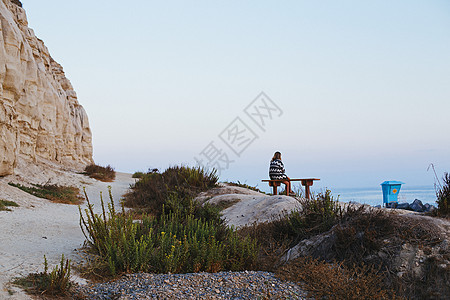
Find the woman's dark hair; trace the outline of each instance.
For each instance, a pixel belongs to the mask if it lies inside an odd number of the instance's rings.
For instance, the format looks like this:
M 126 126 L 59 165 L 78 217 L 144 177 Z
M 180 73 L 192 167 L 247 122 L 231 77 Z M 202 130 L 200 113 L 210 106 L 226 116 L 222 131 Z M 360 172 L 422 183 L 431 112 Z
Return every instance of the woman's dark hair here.
M 275 152 L 273 157 L 271 161 L 273 161 L 277 159 L 281 160 L 281 154 L 278 150 L 277 152 Z

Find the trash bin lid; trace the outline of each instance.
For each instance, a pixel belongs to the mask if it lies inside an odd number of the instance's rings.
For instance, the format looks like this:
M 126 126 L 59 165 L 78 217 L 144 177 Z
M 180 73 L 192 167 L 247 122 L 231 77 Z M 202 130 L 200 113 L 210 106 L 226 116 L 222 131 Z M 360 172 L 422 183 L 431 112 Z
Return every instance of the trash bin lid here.
M 398 181 L 383 181 L 385 182 L 381 183 L 381 185 L 398 185 L 405 184 L 404 182 Z

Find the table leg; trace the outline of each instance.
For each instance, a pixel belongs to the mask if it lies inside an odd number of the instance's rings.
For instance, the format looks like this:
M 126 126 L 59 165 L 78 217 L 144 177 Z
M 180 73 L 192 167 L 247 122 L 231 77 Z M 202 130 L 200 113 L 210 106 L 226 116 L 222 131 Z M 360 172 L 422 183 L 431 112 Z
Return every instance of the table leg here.
M 305 195 L 306 199 L 310 199 L 310 190 L 309 185 L 306 185 L 305 188 Z
M 312 186 L 313 182 L 312 180 L 302 180 L 301 183 L 305 188 L 305 197 L 306 199 L 310 199 L 310 186 Z

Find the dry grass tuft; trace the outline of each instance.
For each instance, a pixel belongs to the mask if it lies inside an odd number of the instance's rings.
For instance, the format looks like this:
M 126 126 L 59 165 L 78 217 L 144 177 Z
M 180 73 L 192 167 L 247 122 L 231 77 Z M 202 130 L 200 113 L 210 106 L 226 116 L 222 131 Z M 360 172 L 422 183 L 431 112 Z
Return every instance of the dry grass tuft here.
M 257 261 L 258 270 L 271 271 L 276 270 L 279 265 L 279 262 L 284 253 L 293 245 L 293 235 L 284 217 L 280 217 L 270 222 L 255 224 L 241 228 L 238 232 L 243 237 L 249 236 L 250 237 L 257 240 L 260 247 L 259 250 Z
M 256 239 L 260 245 L 260 252 L 258 258 L 258 265 L 260 270 L 274 271 L 278 268 L 280 259 L 286 251 L 300 241 L 329 230 L 342 218 L 342 211 L 328 189 L 324 193 L 320 193 L 313 199 L 305 199 L 301 201 L 302 211 L 294 211 L 289 214 L 282 215 L 269 222 L 255 224 L 241 228 L 239 231 L 242 236 L 249 236 Z
M 450 270 L 449 266 L 443 267 L 444 262 L 436 257 L 431 256 L 425 260 L 424 265 L 423 272 L 419 278 L 412 270 L 408 270 L 402 277 L 392 277 L 392 286 L 396 288 L 396 290 L 408 299 L 448 299 L 448 295 L 450 295 Z
M 17 207 L 19 206 L 16 202 L 12 201 L 4 200 L 0 200 L 0 211 L 10 211 L 12 210 L 7 207 Z
M 85 167 L 84 174 L 87 175 L 92 178 L 105 182 L 112 182 L 115 178 L 116 174 L 114 170 L 114 168 L 109 165 L 105 167 L 93 164 L 90 165 Z
M 10 185 L 18 188 L 24 191 L 37 197 L 47 199 L 51 201 L 56 203 L 73 204 L 77 205 L 82 203 L 83 199 L 80 195 L 80 191 L 77 187 L 67 186 L 60 186 L 55 184 L 51 184 L 41 185 L 35 184 L 30 187 L 24 186 L 20 184 L 8 183 Z
M 22 287 L 27 293 L 39 296 L 45 295 L 44 299 L 49 299 L 45 296 L 53 296 L 59 298 L 63 297 L 67 295 L 72 284 L 70 280 L 70 275 L 71 269 L 70 260 L 64 258 L 63 254 L 59 266 L 55 266 L 55 268 L 50 272 L 48 272 L 48 262 L 44 254 L 44 272 L 38 273 L 31 273 L 24 277 L 17 278 L 12 282 L 15 284 Z
M 340 260 L 345 260 L 350 263 L 360 263 L 366 261 L 369 256 L 376 253 L 382 249 L 390 256 L 395 255 L 399 250 L 403 244 L 407 243 L 424 246 L 433 246 L 442 241 L 439 233 L 439 229 L 429 220 L 398 215 L 393 212 L 386 212 L 382 210 L 368 209 L 348 209 L 341 223 L 334 228 L 336 239 L 331 251 L 335 254 L 330 258 Z M 389 261 L 371 261 L 371 262 L 390 265 Z
M 317 299 L 396 299 L 400 299 L 393 291 L 385 290 L 383 286 L 383 276 L 378 270 L 371 266 L 363 265 L 348 267 L 342 262 L 327 263 L 316 259 L 301 257 L 280 268 L 277 272 L 277 276 L 284 280 L 296 282 L 302 285 L 302 288 L 308 292 L 308 296 Z

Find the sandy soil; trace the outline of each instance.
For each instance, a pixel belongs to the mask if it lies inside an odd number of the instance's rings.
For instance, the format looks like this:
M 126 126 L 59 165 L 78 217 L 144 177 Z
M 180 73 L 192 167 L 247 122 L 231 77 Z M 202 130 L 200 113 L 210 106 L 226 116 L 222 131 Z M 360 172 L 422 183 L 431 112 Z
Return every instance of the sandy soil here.
M 0 178 L 0 199 L 16 201 L 20 206 L 9 212 L 0 210 L 0 299 L 31 299 L 24 292 L 9 283 L 13 277 L 26 275 L 31 272 L 41 272 L 45 254 L 51 267 L 58 264 L 62 254 L 75 261 L 79 259 L 76 249 L 81 247 L 84 241 L 84 237 L 79 226 L 79 217 L 78 206 L 53 203 L 48 200 L 35 197 L 7 184 L 8 182 L 25 183 L 29 182 L 43 184 L 45 183 L 76 186 L 81 188 L 85 187 L 89 199 L 95 206 L 99 207 L 101 191 L 105 199 L 108 200 L 108 186 L 111 186 L 113 197 L 117 205 L 122 195 L 128 190 L 130 184 L 134 182 L 130 174 L 117 173 L 115 182 L 106 183 L 95 180 L 83 175 L 63 170 L 52 170 L 41 168 L 37 166 L 30 166 L 16 175 Z M 81 207 L 86 208 L 86 201 Z

